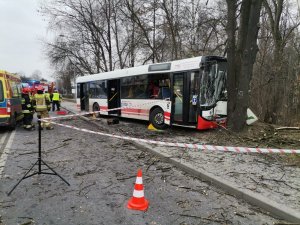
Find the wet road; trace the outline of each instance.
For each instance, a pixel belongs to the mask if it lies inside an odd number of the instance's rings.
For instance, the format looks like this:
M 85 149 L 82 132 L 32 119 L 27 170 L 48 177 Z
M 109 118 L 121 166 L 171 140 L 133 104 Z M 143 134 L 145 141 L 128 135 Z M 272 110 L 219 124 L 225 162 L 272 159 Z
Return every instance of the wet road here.
M 256 208 L 225 193 L 219 189 L 186 174 L 160 159 L 138 148 L 130 142 L 72 130 L 67 128 L 55 126 L 54 130 L 42 132 L 42 156 L 45 161 L 69 182 L 72 186 L 67 186 L 59 177 L 51 175 L 37 175 L 22 181 L 10 196 L 5 195 L 37 159 L 38 131 L 29 132 L 17 127 L 12 144 L 8 150 L 6 163 L 1 177 L 0 188 L 0 212 L 2 224 L 132 224 L 269 224 L 278 221 Z M 128 210 L 126 206 L 127 202 L 132 195 L 136 173 L 140 167 L 143 171 L 143 178 L 145 189 L 145 195 L 151 204 L 146 212 Z M 62 123 L 96 131 L 100 129 L 80 119 L 63 120 Z

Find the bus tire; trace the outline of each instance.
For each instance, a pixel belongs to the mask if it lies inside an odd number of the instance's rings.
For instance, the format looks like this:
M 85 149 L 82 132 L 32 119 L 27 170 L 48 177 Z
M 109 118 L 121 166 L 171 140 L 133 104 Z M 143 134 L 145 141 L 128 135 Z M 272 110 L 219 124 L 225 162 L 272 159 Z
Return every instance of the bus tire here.
M 93 112 L 98 111 L 100 111 L 100 107 L 99 107 L 98 103 L 94 103 L 93 106 Z M 96 116 L 97 118 L 100 117 L 100 112 L 95 114 L 97 115 Z
M 164 122 L 164 111 L 160 108 L 155 108 L 155 109 L 151 111 L 150 116 L 150 122 L 156 129 L 160 129 L 162 130 L 167 128 L 167 126 Z

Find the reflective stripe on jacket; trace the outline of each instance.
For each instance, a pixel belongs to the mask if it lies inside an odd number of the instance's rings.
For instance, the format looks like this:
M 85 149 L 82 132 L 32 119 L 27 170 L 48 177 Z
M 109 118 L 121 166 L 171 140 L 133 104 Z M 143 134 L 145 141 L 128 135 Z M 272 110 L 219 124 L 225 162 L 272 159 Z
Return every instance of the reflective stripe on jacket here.
M 28 114 L 32 112 L 29 110 L 22 110 L 23 115 L 24 114 Z
M 43 94 L 35 94 L 34 97 L 34 99 L 36 103 L 36 111 L 42 111 L 47 110 L 46 96 Z
M 22 107 L 23 113 L 31 113 L 32 109 L 33 111 L 32 104 L 30 98 L 28 94 L 22 94 Z

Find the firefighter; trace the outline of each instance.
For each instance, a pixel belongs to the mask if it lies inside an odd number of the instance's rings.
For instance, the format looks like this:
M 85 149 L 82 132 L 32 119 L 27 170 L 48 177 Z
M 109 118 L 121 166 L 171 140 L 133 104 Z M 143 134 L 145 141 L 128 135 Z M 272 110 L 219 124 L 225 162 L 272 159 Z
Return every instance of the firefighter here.
M 32 130 L 34 129 L 34 125 L 32 123 L 34 111 L 30 97 L 30 88 L 26 88 L 26 87 L 22 89 L 22 111 L 24 116 L 23 119 L 23 125 L 24 129 L 28 130 Z
M 57 111 L 60 111 L 60 107 L 61 95 L 57 92 L 59 91 L 55 90 L 54 91 L 52 98 L 52 111 L 55 111 L 55 106 L 57 107 Z
M 37 93 L 33 96 L 33 104 L 37 113 L 38 118 L 41 119 L 45 118 L 49 118 L 48 107 L 50 104 L 50 99 L 43 93 L 44 89 L 43 86 L 37 86 L 36 91 L 37 89 Z M 41 121 L 41 125 L 42 129 L 45 128 L 48 130 L 52 130 L 53 128 L 49 122 Z
M 45 95 L 47 99 L 48 98 L 50 102 L 48 106 L 47 107 L 48 111 L 50 111 L 51 110 L 52 98 L 50 98 L 50 93 L 47 92 L 49 91 L 45 91 Z

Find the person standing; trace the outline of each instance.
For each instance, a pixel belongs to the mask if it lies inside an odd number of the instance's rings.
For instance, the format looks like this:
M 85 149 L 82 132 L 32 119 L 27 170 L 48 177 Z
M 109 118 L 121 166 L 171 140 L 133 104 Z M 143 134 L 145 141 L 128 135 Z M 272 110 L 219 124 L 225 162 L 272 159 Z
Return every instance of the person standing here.
M 22 111 L 24 116 L 23 119 L 23 125 L 24 129 L 28 130 L 32 130 L 34 129 L 34 125 L 32 123 L 34 110 L 33 109 L 32 103 L 29 95 L 30 93 L 30 89 L 26 87 L 22 89 Z
M 52 98 L 52 111 L 55 111 L 55 106 L 57 107 L 57 111 L 60 111 L 60 107 L 61 95 L 57 92 L 59 91 L 55 90 L 54 91 Z
M 37 88 L 37 92 L 33 97 L 33 101 L 32 101 L 35 108 L 35 110 L 39 119 L 49 118 L 48 107 L 50 104 L 50 99 L 43 93 L 44 89 L 42 86 L 38 86 Z M 48 130 L 52 130 L 53 128 L 49 122 L 47 121 L 41 121 L 41 125 L 42 129 L 45 128 Z
M 47 91 L 45 91 L 45 95 L 47 99 L 48 98 L 50 102 L 50 104 L 48 106 L 48 111 L 52 110 L 51 109 L 52 100 L 50 96 L 50 93 Z

